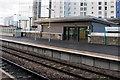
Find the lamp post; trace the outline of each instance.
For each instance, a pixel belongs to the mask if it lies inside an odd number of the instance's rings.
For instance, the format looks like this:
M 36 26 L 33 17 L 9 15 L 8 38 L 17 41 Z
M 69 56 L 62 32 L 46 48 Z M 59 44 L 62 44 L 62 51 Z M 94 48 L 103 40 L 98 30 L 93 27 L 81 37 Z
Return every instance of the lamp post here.
M 48 42 L 51 42 L 50 30 L 51 24 L 50 23 L 50 19 L 49 20 L 49 27 L 48 25 L 49 37 Z M 55 10 L 50 8 L 49 8 L 45 8 L 49 10 L 49 12 L 50 12 Z M 51 14 L 49 13 L 49 19 L 51 16 Z
M 51 11 L 54 11 L 54 9 L 48 8 L 45 9 L 49 10 L 49 18 L 51 18 Z
M 50 18 L 49 20 L 49 24 L 48 28 L 49 32 L 49 37 L 48 42 L 52 42 L 51 41 L 50 29 L 51 25 L 50 27 Z
M 21 20 L 19 18 L 19 28 L 21 28 Z
M 32 17 L 29 17 L 30 21 L 29 22 L 30 27 L 29 25 L 31 31 L 32 27 L 31 29 L 31 23 Z
M 21 14 L 19 14 L 18 17 L 19 21 L 18 19 L 19 24 L 19 28 L 21 28 Z
M 35 30 L 35 41 L 36 39 L 36 28 Z

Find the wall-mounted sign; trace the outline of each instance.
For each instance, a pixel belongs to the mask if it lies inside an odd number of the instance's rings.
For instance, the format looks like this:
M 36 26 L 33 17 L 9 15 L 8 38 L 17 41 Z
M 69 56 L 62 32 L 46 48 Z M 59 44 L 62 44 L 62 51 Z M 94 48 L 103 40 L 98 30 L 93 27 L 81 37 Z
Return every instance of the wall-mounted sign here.
M 120 27 L 105 27 L 105 31 L 113 31 L 111 32 L 115 31 L 113 32 L 117 31 L 116 32 L 120 31 Z

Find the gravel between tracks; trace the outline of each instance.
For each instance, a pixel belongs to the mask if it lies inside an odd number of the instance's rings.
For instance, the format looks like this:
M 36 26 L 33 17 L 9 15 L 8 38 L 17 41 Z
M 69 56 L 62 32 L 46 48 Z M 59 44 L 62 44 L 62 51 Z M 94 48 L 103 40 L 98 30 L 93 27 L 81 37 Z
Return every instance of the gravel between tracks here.
M 61 79 L 59 80 L 66 79 L 77 80 L 77 78 L 67 75 L 63 73 L 59 72 L 55 70 L 50 69 L 38 64 L 27 61 L 23 59 L 21 59 L 12 55 L 12 56 L 8 54 L 3 54 L 3 57 L 12 61 L 20 65 L 25 67 L 38 73 L 41 75 L 42 75 L 52 80 L 57 79 Z M 80 80 L 82 80 L 81 78 Z

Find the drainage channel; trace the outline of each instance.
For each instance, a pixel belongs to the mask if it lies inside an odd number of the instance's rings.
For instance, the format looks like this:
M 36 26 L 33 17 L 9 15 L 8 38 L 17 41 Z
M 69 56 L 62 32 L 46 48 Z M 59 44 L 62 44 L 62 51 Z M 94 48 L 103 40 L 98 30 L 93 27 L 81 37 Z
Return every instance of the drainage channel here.
M 16 65 L 8 60 L 4 58 L 0 58 L 2 59 L 2 63 L 1 68 L 6 72 L 13 76 L 15 79 L 16 80 L 48 80 L 48 79 L 31 71 L 21 67 L 16 64 Z

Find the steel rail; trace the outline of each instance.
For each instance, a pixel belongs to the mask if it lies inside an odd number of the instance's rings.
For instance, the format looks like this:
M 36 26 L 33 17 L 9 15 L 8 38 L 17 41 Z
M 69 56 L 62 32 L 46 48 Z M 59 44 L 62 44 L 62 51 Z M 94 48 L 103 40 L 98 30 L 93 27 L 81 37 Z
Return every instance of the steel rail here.
M 51 80 L 37 73 L 26 68 L 22 66 L 11 61 L 2 57 L 0 57 L 2 60 L 9 62 L 9 63 L 14 65 L 20 68 L 33 74 L 36 76 L 40 77 L 41 80 Z
M 8 51 L 2 50 L 3 51 L 7 53 L 18 57 L 19 58 L 20 58 L 33 62 L 44 66 L 50 68 L 64 73 L 75 77 L 78 78 L 82 79 L 80 78 L 87 80 L 91 80 L 93 79 L 86 78 L 80 75 L 77 75 L 73 73 L 60 69 L 47 65 L 43 63 L 38 62 L 34 60 L 29 59 L 25 57 L 17 55 L 18 54 L 14 54 Z

